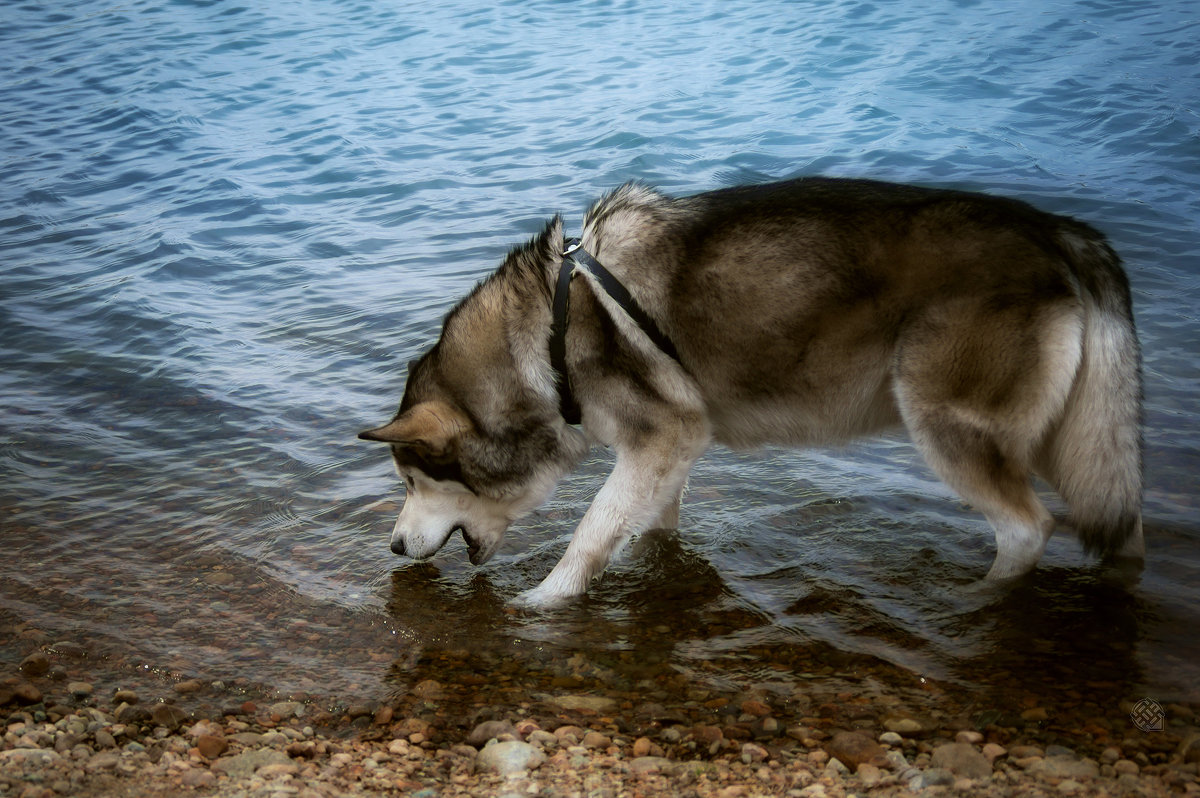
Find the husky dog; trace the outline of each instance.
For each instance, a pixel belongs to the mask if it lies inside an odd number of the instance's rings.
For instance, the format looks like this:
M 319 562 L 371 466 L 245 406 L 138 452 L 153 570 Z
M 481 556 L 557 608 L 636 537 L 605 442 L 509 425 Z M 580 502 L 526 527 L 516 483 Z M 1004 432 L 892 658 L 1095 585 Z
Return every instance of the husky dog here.
M 1103 235 L 1084 223 L 1038 210 L 1022 202 L 980 194 L 849 179 L 804 178 L 672 198 L 637 184 L 620 187 L 588 209 L 579 240 L 566 241 L 557 215 L 448 314 L 438 343 L 411 366 L 400 409 L 391 421 L 358 437 L 387 443 L 408 493 L 390 540 L 393 552 L 427 559 L 460 529 L 476 565 L 493 556 L 509 523 L 538 506 L 595 441 L 615 450 L 615 467 L 582 519 L 561 559 L 541 584 L 519 597 L 529 605 L 549 605 L 583 593 L 631 534 L 677 525 L 680 498 L 692 463 L 714 442 L 740 448 L 768 444 L 827 445 L 902 424 L 932 469 L 994 526 L 997 552 L 987 578 L 999 581 L 1026 573 L 1037 564 L 1056 523 L 1031 486 L 1031 475 L 1041 475 L 1067 502 L 1084 549 L 1107 558 L 1142 559 L 1141 368 L 1127 276 Z

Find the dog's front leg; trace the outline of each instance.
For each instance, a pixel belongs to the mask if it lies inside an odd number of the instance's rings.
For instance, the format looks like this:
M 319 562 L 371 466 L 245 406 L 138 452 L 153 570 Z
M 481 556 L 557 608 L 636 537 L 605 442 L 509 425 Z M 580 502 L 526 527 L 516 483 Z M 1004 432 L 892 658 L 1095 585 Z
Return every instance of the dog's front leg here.
M 601 489 L 576 530 L 563 557 L 547 577 L 536 587 L 520 595 L 517 602 L 530 606 L 541 607 L 550 606 L 586 592 L 591 579 L 603 571 L 610 559 L 631 536 L 651 528 L 672 503 L 677 503 L 690 468 L 703 450 L 705 441 L 699 439 L 668 448 L 669 453 L 660 448 L 618 454 L 615 468 Z

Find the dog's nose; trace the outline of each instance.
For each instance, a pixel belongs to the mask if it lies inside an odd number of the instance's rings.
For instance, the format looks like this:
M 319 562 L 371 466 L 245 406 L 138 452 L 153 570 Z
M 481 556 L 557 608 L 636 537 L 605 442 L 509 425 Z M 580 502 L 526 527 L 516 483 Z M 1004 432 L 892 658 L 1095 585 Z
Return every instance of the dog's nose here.
M 390 547 L 393 553 L 403 556 L 405 553 L 405 547 L 403 539 L 396 539 L 391 542 Z

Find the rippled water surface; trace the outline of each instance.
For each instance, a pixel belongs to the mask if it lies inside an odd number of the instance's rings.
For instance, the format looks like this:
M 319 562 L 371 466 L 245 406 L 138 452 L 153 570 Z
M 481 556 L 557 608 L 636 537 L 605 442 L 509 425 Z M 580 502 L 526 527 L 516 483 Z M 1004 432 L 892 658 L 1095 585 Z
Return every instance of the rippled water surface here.
M 897 674 L 967 686 L 1118 684 L 1121 694 L 1195 702 L 1200 681 L 1200 519 L 1197 515 L 1200 261 L 1200 12 L 1187 2 L 678 3 L 597 2 L 375 3 L 334 0 L 277 3 L 135 2 L 5 3 L 0 31 L 0 539 L 0 616 L 84 639 L 119 662 L 296 690 L 380 696 L 438 651 L 482 652 L 536 662 L 579 651 L 654 664 L 720 681 L 805 678 L 885 664 Z M 991 562 L 991 530 L 930 475 L 902 437 L 813 452 L 710 453 L 696 469 L 679 531 L 638 541 L 579 606 L 538 617 L 505 612 L 502 603 L 549 571 L 609 465 L 601 451 L 537 514 L 514 529 L 496 559 L 476 570 L 457 539 L 428 564 L 390 554 L 386 540 L 401 494 L 384 452 L 353 437 L 389 416 L 401 394 L 405 363 L 432 342 L 447 308 L 555 211 L 574 229 L 591 198 L 631 178 L 679 193 L 818 172 L 1000 192 L 1087 220 L 1106 231 L 1129 265 L 1146 362 L 1148 568 L 1134 588 L 1114 584 L 1059 534 L 1038 573 L 1012 591 L 983 595 L 966 590 Z

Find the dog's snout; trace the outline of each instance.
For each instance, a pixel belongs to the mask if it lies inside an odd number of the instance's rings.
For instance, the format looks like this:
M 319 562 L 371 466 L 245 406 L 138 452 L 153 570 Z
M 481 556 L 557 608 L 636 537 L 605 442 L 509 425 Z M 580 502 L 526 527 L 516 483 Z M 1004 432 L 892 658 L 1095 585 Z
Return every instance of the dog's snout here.
M 397 537 L 390 542 L 390 549 L 394 554 L 403 556 L 406 553 L 404 541 L 402 538 Z

